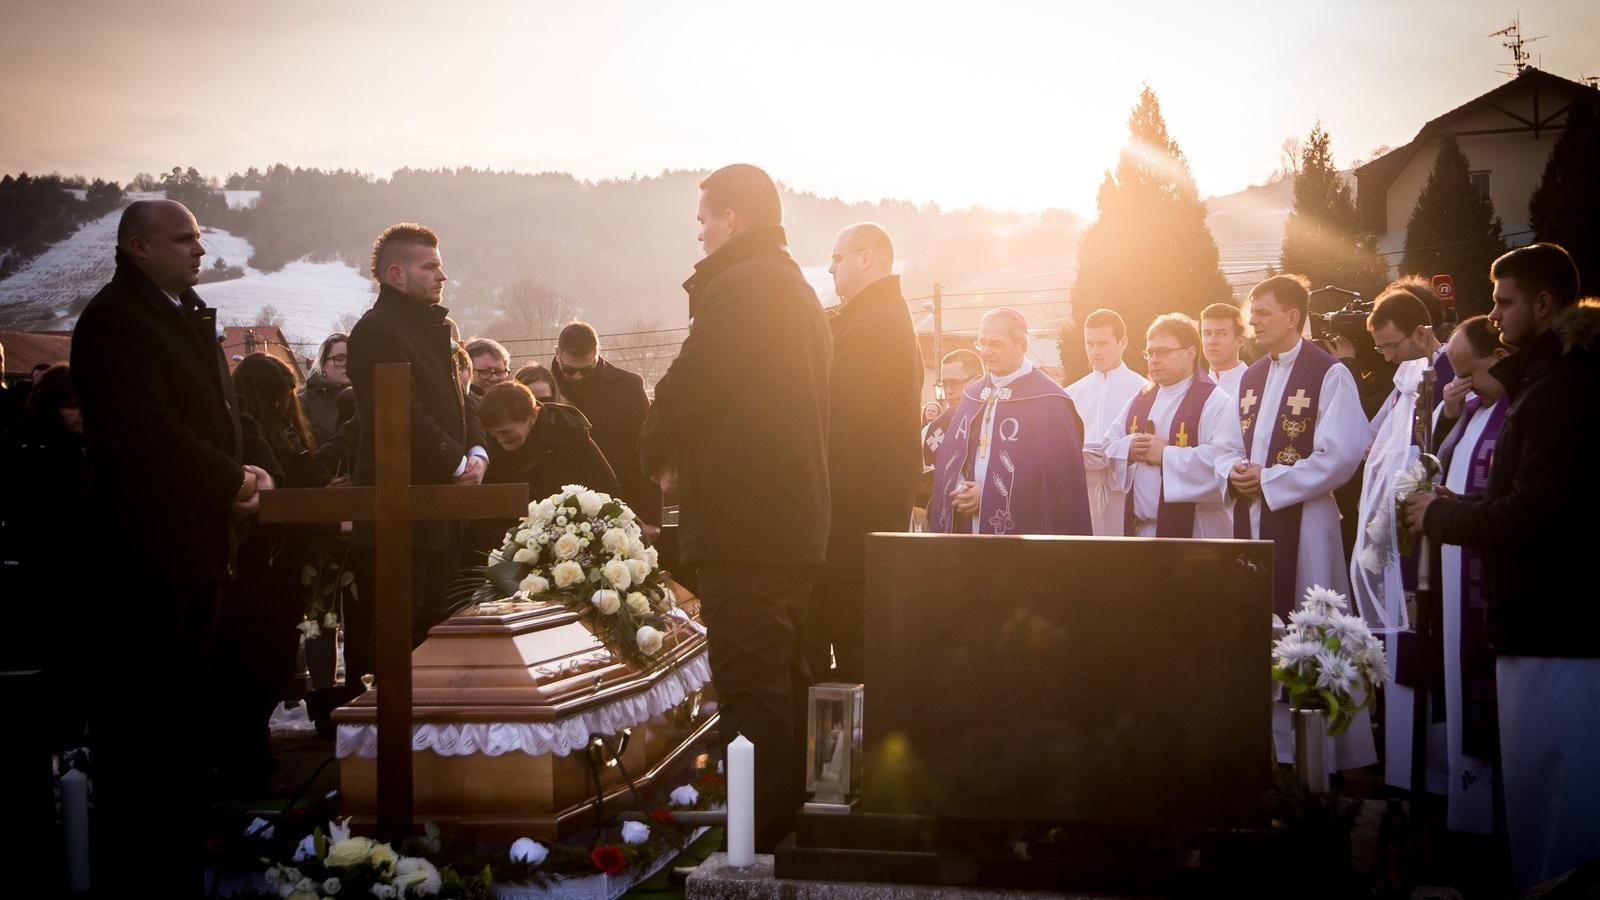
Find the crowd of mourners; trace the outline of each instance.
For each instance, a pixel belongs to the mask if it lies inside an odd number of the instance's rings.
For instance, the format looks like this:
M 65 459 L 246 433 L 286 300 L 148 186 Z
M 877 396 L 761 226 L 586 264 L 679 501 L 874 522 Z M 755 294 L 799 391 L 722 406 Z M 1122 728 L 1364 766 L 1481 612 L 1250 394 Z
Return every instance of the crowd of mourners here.
M 1259 539 L 1275 544 L 1273 609 L 1281 622 L 1310 585 L 1349 592 L 1363 481 L 1385 477 L 1371 457 L 1405 405 L 1406 373 L 1432 369 L 1437 488 L 1406 499 L 1397 517 L 1445 549 L 1439 587 L 1445 639 L 1433 683 L 1441 785 L 1455 830 L 1508 837 L 1515 881 L 1526 885 L 1600 856 L 1600 610 L 1581 561 L 1599 536 L 1595 471 L 1583 454 L 1596 445 L 1599 302 L 1580 299 L 1576 267 L 1561 247 L 1536 243 L 1495 262 L 1493 311 L 1455 323 L 1426 280 L 1397 280 L 1371 303 L 1364 336 L 1314 330 L 1306 279 L 1280 274 L 1255 285 L 1246 303 L 1158 317 L 1143 334 L 1140 372 L 1125 362 L 1131 335 L 1117 311 L 1093 310 L 1071 335 L 1084 371 L 1047 370 L 1029 350 L 1037 335 L 1016 307 L 988 310 L 973 345 L 938 359 L 933 402 L 923 403 L 924 362 L 885 230 L 866 222 L 840 232 L 828 267 L 842 304 L 825 311 L 788 252 L 777 189 L 761 169 L 730 165 L 703 182 L 697 214 L 705 254 L 686 283 L 692 327 L 652 396 L 640 375 L 607 360 L 597 329 L 579 320 L 561 327 L 551 358 L 519 365 L 495 338 L 462 336 L 447 312 L 441 235 L 420 224 L 395 224 L 376 236 L 370 263 L 378 297 L 352 329 L 322 339 L 304 374 L 286 347 L 225 360 L 215 314 L 194 291 L 205 251 L 194 215 L 173 200 L 130 204 L 117 231 L 116 274 L 78 318 L 70 357 L 0 392 L 0 592 L 31 598 L 4 639 L 4 669 L 43 668 L 52 678 L 56 746 L 92 746 L 98 831 L 114 835 L 155 827 L 198 869 L 207 800 L 262 793 L 274 767 L 267 725 L 304 660 L 309 716 L 328 735 L 330 711 L 362 692 L 375 654 L 375 539 L 365 524 L 265 525 L 257 517 L 263 491 L 374 483 L 375 365 L 410 363 L 413 484 L 526 483 L 534 500 L 575 482 L 623 498 L 658 541 L 665 507 L 679 509 L 675 558 L 700 598 L 726 736 L 743 732 L 757 743 L 758 847 L 769 848 L 789 830 L 800 796 L 798 711 L 811 681 L 864 679 L 864 541 L 872 531 Z M 509 521 L 413 523 L 413 645 L 451 614 L 449 585 L 499 543 Z M 1408 783 L 1409 717 L 1376 729 L 1366 716 L 1328 748 L 1341 769 L 1385 762 L 1388 782 Z M 95 860 L 101 872 L 137 863 L 138 846 L 107 840 Z M 1400 635 L 1389 694 L 1416 678 Z M 1290 756 L 1286 709 L 1274 721 L 1279 759 Z

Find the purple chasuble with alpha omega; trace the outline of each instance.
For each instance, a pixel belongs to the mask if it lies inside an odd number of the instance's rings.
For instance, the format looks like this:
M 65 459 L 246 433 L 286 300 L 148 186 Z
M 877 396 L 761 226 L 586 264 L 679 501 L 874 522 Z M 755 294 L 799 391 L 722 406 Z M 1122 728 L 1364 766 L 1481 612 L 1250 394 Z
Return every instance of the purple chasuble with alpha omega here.
M 1271 412 L 1255 409 L 1265 392 L 1272 358 L 1266 355 L 1250 366 L 1242 378 L 1239 397 L 1242 430 L 1247 457 L 1254 444 L 1255 429 L 1262 414 L 1267 414 L 1271 432 L 1266 459 L 1259 462 L 1263 469 L 1294 464 L 1313 452 L 1321 389 L 1325 374 L 1337 363 L 1334 357 L 1309 341 L 1303 341 L 1283 390 L 1280 409 Z M 1260 504 L 1260 539 L 1274 543 L 1274 571 L 1273 588 L 1274 612 L 1285 621 L 1296 603 L 1295 591 L 1303 505 L 1297 503 L 1275 511 L 1259 501 L 1241 497 L 1235 509 L 1235 538 L 1252 539 L 1250 505 Z
M 1207 400 L 1217 386 L 1211 378 L 1197 369 L 1191 383 L 1174 414 L 1167 439 L 1169 445 L 1182 448 L 1198 445 L 1200 421 Z M 1163 483 L 1157 517 L 1157 537 L 1192 538 L 1194 529 L 1195 503 L 1166 502 Z M 1130 420 L 1127 424 L 1128 435 L 1140 432 L 1153 433 L 1155 427 L 1149 418 L 1159 389 L 1152 382 L 1134 398 L 1130 410 Z M 1129 490 L 1125 502 L 1125 536 L 1136 535 L 1135 491 Z
M 934 485 L 930 505 L 929 531 L 948 533 L 971 533 L 972 519 L 955 512 L 949 497 L 964 481 L 973 480 L 986 407 L 994 406 L 989 456 L 978 515 L 979 534 L 1092 534 L 1083 461 L 1081 428 L 1073 403 L 1062 388 L 1036 368 L 997 390 L 990 375 L 967 386 L 949 424 L 949 428 L 935 455 Z

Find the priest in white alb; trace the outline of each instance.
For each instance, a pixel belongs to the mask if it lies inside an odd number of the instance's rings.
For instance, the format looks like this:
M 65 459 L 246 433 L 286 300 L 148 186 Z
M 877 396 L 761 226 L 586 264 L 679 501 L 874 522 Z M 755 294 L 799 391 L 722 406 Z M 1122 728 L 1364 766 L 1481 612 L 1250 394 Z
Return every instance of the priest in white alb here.
M 1130 369 L 1123 360 L 1128 343 L 1124 320 L 1113 310 L 1099 308 L 1086 317 L 1083 330 L 1085 349 L 1092 371 L 1065 389 L 1083 420 L 1084 430 L 1083 460 L 1087 479 L 1090 511 L 1094 534 L 1100 536 L 1123 535 L 1123 514 L 1126 496 L 1113 477 L 1105 449 L 1104 436 L 1116 427 L 1117 417 L 1128 401 L 1144 387 L 1145 379 Z
M 1193 320 L 1178 313 L 1158 317 L 1147 330 L 1145 356 L 1152 381 L 1121 409 L 1119 427 L 1105 436 L 1114 483 L 1127 494 L 1123 532 L 1126 536 L 1224 539 L 1233 537 L 1232 498 L 1228 496 L 1228 478 L 1233 466 L 1243 458 L 1243 442 L 1235 399 L 1199 369 L 1200 335 Z
M 1361 465 L 1370 434 L 1353 375 L 1326 352 L 1303 338 L 1309 304 L 1308 282 L 1301 276 L 1279 275 L 1257 284 L 1250 293 L 1250 321 L 1263 355 L 1242 377 L 1239 405 L 1246 456 L 1230 473 L 1230 492 L 1240 500 L 1234 508 L 1236 538 L 1272 541 L 1275 545 L 1273 595 L 1275 617 L 1284 623 L 1306 589 L 1318 585 L 1347 595 L 1350 584 L 1333 491 L 1346 483 Z M 1369 716 L 1363 710 L 1344 733 L 1329 740 L 1329 763 L 1336 770 L 1370 765 L 1377 760 Z M 1274 707 L 1274 740 L 1279 761 L 1290 762 L 1293 753 L 1288 707 L 1280 702 Z

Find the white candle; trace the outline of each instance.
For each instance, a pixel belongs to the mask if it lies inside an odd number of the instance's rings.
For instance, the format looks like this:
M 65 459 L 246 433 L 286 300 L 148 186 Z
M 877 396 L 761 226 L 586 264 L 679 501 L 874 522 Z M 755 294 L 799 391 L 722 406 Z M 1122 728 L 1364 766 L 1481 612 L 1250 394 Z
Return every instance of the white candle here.
M 743 868 L 754 864 L 754 744 L 741 734 L 728 744 L 727 751 L 727 783 L 728 813 L 727 817 L 728 865 Z
M 89 891 L 90 884 L 88 778 L 81 770 L 71 769 L 60 778 L 67 871 L 67 887 L 73 893 L 83 893 Z

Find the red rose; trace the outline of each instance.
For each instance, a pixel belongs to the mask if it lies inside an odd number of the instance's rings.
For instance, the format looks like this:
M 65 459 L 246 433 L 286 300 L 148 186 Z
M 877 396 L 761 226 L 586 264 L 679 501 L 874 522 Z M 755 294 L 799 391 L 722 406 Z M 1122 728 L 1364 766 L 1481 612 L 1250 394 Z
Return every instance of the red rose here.
M 598 869 L 608 875 L 615 875 L 626 869 L 626 860 L 620 847 L 612 844 L 598 847 L 592 851 L 591 860 Z
M 668 810 L 663 808 L 651 811 L 650 816 L 651 820 L 660 824 L 669 825 L 673 824 L 673 818 L 672 813 Z

